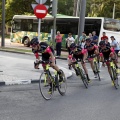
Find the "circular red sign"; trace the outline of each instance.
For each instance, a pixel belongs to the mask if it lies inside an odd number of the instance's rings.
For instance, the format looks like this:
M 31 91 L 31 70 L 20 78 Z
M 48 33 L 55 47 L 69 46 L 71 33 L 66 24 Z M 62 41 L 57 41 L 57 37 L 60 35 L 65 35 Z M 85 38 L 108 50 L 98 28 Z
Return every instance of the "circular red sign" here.
M 45 17 L 47 15 L 48 11 L 45 5 L 41 4 L 38 4 L 34 9 L 34 14 L 35 14 L 37 18 L 41 18 L 41 19 Z

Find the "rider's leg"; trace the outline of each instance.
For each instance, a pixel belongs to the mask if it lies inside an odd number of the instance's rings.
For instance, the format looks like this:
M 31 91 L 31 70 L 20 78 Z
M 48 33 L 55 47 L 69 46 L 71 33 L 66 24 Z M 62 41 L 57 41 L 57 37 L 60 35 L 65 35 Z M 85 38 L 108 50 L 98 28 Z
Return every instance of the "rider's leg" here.
M 93 59 L 92 59 L 90 60 L 89 61 L 89 62 L 94 73 L 96 72 L 95 69 Z
M 93 59 L 92 59 L 89 61 L 94 74 L 95 78 L 97 78 L 97 74 L 95 70 Z
M 113 79 L 112 76 L 110 65 L 110 63 L 106 63 L 108 70 L 109 74 L 111 78 L 112 79 Z
M 77 76 L 79 75 L 78 71 L 75 66 L 75 64 L 72 64 L 72 66 L 75 71 Z
M 82 66 L 85 72 L 86 76 L 88 80 L 89 82 L 90 80 L 88 73 L 86 66 L 86 64 L 85 63 L 81 63 Z
M 116 66 L 116 68 L 118 68 L 116 56 L 114 55 L 117 53 L 111 53 L 110 56 L 113 60 L 113 61 Z
M 71 65 L 70 65 L 72 61 L 72 55 L 68 55 L 68 60 L 67 58 L 68 62 L 68 66 L 70 70 L 71 69 Z

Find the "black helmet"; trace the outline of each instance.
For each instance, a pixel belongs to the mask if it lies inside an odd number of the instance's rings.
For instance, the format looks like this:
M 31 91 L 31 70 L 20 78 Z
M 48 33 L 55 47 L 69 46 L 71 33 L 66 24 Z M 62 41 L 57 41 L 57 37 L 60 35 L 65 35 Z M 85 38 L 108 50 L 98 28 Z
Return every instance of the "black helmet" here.
M 91 42 L 91 40 L 92 39 L 88 38 L 87 37 L 86 42 Z
M 70 46 L 70 49 L 72 49 L 76 48 L 76 44 L 74 43 L 73 42 Z
M 81 51 L 82 49 L 82 47 L 81 46 L 77 46 L 77 51 Z
M 49 45 L 45 42 L 40 42 L 40 52 L 42 52 L 43 53 L 46 49 L 48 46 Z
M 39 44 L 38 38 L 37 37 L 33 38 L 30 42 L 30 45 L 33 45 L 31 46 Z
M 99 46 L 103 46 L 106 45 L 105 41 L 103 39 L 101 42 L 100 40 Z

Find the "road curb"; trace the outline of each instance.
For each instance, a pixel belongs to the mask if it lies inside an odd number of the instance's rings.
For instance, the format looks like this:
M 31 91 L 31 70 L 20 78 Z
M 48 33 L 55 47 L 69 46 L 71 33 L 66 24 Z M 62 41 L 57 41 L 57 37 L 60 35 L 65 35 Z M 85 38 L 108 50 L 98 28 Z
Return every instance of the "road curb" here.
M 35 80 L 32 79 L 30 80 L 23 80 L 9 81 L 3 81 L 5 80 L 1 81 L 0 82 L 0 86 L 4 86 L 15 85 L 21 85 L 32 84 L 39 83 L 39 80 L 37 79 L 33 79 Z M 67 79 L 71 77 L 72 77 L 73 73 L 71 72 L 69 72 L 69 77 L 68 75 Z
M 8 52 L 21 54 L 34 55 L 33 53 L 25 52 L 13 51 L 12 50 L 0 49 L 0 51 Z M 68 60 L 66 59 L 68 58 L 62 57 L 56 57 L 56 59 Z

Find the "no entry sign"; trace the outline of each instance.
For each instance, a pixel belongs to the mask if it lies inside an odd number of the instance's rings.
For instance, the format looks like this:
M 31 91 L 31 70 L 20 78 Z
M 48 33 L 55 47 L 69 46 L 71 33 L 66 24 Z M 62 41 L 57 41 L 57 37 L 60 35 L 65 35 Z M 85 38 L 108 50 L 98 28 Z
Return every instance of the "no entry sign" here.
M 45 17 L 47 15 L 48 11 L 45 5 L 41 4 L 38 4 L 34 9 L 34 14 L 35 14 L 37 18 L 41 19 Z

